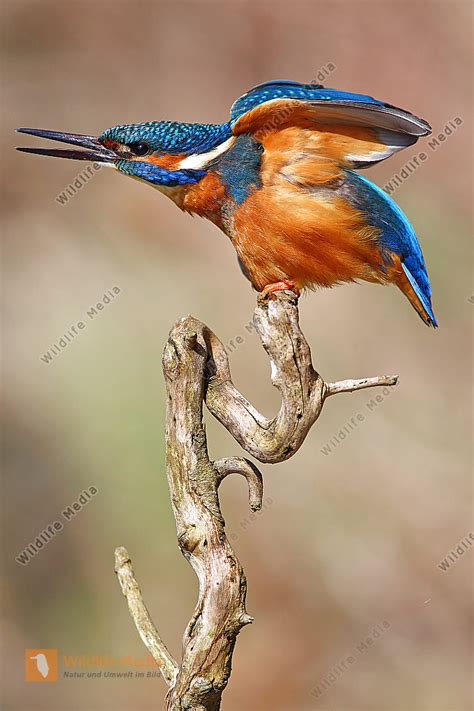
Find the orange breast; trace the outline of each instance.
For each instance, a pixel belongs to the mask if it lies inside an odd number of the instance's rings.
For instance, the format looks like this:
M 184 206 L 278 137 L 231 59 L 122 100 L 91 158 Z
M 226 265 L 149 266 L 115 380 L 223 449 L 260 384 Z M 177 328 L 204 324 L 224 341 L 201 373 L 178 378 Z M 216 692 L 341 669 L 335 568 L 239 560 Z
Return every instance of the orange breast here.
M 231 237 L 240 258 L 248 271 L 254 286 L 260 290 L 268 284 L 285 279 L 293 280 L 299 288 L 319 285 L 328 287 L 338 283 L 361 279 L 369 281 L 391 281 L 393 277 L 391 270 L 385 271 L 379 248 L 379 230 L 367 224 L 364 214 L 351 205 L 338 191 L 346 177 L 340 155 L 359 148 L 358 141 L 370 143 L 370 132 L 352 127 L 351 132 L 338 134 L 331 131 L 311 132 L 297 126 L 265 134 L 261 170 L 262 187 L 247 198 L 234 212 Z
M 390 281 L 393 275 L 381 271 L 382 260 L 377 243 L 378 230 L 367 225 L 362 214 L 351 206 L 347 201 L 329 191 L 308 192 L 288 183 L 281 182 L 261 189 L 248 198 L 234 213 L 232 240 L 240 258 L 249 272 L 253 284 L 259 291 L 266 285 L 286 278 L 294 281 L 299 288 L 319 285 L 328 287 L 337 283 L 362 279 L 370 281 Z
M 181 207 L 184 210 L 207 218 L 219 226 L 223 229 L 221 209 L 228 198 L 225 187 L 219 178 L 215 173 L 210 172 L 196 183 L 186 187 Z

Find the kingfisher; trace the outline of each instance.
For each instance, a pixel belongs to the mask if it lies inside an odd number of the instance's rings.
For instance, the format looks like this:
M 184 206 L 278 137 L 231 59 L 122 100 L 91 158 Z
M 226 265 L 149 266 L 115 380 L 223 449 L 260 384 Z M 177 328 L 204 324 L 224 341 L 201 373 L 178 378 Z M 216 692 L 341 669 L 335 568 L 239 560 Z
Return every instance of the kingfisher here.
M 229 121 L 219 124 L 155 121 L 115 126 L 96 136 L 26 128 L 16 129 L 20 132 L 73 145 L 72 149 L 20 147 L 21 152 L 102 163 L 153 187 L 170 198 L 181 210 L 207 218 L 229 237 L 236 250 L 240 267 L 255 289 L 268 295 L 285 288 L 294 292 L 361 280 L 381 284 L 396 284 L 427 326 L 437 327 L 431 301 L 431 289 L 420 245 L 411 223 L 387 193 L 356 171 L 368 168 L 430 134 L 431 125 L 411 113 L 370 96 L 281 79 L 260 84 L 236 100 L 231 108 Z

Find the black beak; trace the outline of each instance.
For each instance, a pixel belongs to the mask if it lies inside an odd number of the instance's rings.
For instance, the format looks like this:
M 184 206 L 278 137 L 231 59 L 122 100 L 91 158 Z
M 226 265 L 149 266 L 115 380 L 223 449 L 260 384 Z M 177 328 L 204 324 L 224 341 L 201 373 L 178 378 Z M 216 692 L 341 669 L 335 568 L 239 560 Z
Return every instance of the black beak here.
M 87 150 L 74 150 L 39 148 L 17 147 L 18 151 L 34 154 L 79 160 L 84 160 L 107 163 L 113 163 L 121 157 L 116 153 L 104 147 L 99 141 L 97 137 L 84 135 L 51 131 L 39 129 L 23 128 L 18 128 L 17 132 L 49 139 L 78 146 Z

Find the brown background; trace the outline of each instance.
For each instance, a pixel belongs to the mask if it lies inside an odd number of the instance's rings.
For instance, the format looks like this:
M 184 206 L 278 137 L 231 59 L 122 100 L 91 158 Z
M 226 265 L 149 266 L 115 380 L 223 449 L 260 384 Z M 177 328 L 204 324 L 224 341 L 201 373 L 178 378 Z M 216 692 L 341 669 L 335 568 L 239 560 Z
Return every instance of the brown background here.
M 120 544 L 128 546 L 149 607 L 173 654 L 179 655 L 181 636 L 196 600 L 196 579 L 177 549 L 164 472 L 163 431 L 164 391 L 159 358 L 172 322 L 190 311 L 213 327 L 225 343 L 245 337 L 231 357 L 236 384 L 266 413 L 274 413 L 279 399 L 269 384 L 268 364 L 256 337 L 245 332 L 256 299 L 238 270 L 232 246 L 211 224 L 182 214 L 160 194 L 104 169 L 64 207 L 54 199 L 86 165 L 16 154 L 14 128 L 22 125 L 95 134 L 114 124 L 155 119 L 220 122 L 226 120 L 231 102 L 254 84 L 277 77 L 311 82 L 329 62 L 336 66 L 325 85 L 368 93 L 427 118 L 438 133 L 456 115 L 465 123 L 434 152 L 425 141 L 365 173 L 381 186 L 418 150 L 426 149 L 430 158 L 394 195 L 420 235 L 432 284 L 439 331 L 427 330 L 397 290 L 370 285 L 348 286 L 303 297 L 300 316 L 318 368 L 327 380 L 399 372 L 401 385 L 371 413 L 367 407 L 371 392 L 332 398 L 301 451 L 288 463 L 264 468 L 267 505 L 256 521 L 249 521 L 243 482 L 227 481 L 222 494 L 227 527 L 249 579 L 248 609 L 256 621 L 238 637 L 232 679 L 223 699 L 226 711 L 466 711 L 469 707 L 471 628 L 470 612 L 472 550 L 444 573 L 436 565 L 471 530 L 470 435 L 470 340 L 472 312 L 469 217 L 471 195 L 470 50 L 471 5 L 467 2 L 170 2 L 2 0 L 3 204 L 6 276 L 4 360 L 6 472 L 4 519 L 4 708 L 19 711 L 142 711 L 159 708 L 166 688 L 161 680 L 61 680 L 54 684 L 23 683 L 24 648 L 59 648 L 61 653 L 144 657 L 145 650 L 133 627 L 113 573 L 113 549 Z M 18 566 L 14 557 L 91 484 L 100 492 L 27 567 Z M 114 284 L 122 291 L 49 366 L 39 357 Z M 318 701 L 309 693 L 385 619 L 390 627 Z M 239 454 L 238 445 L 208 417 L 211 457 Z M 358 412 L 366 419 L 327 456 L 321 450 Z M 22 144 L 41 144 L 23 136 Z

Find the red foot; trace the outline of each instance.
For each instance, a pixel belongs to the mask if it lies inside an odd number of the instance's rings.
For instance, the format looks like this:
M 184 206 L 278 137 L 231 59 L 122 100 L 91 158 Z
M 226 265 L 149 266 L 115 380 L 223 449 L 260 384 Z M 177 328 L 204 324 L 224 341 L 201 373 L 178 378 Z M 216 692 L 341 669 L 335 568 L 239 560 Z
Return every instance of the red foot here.
M 290 280 L 285 279 L 271 284 L 266 285 L 260 293 L 259 296 L 262 297 L 272 294 L 278 291 L 284 290 L 288 290 L 294 292 L 298 296 L 300 295 L 300 291 L 294 282 Z

